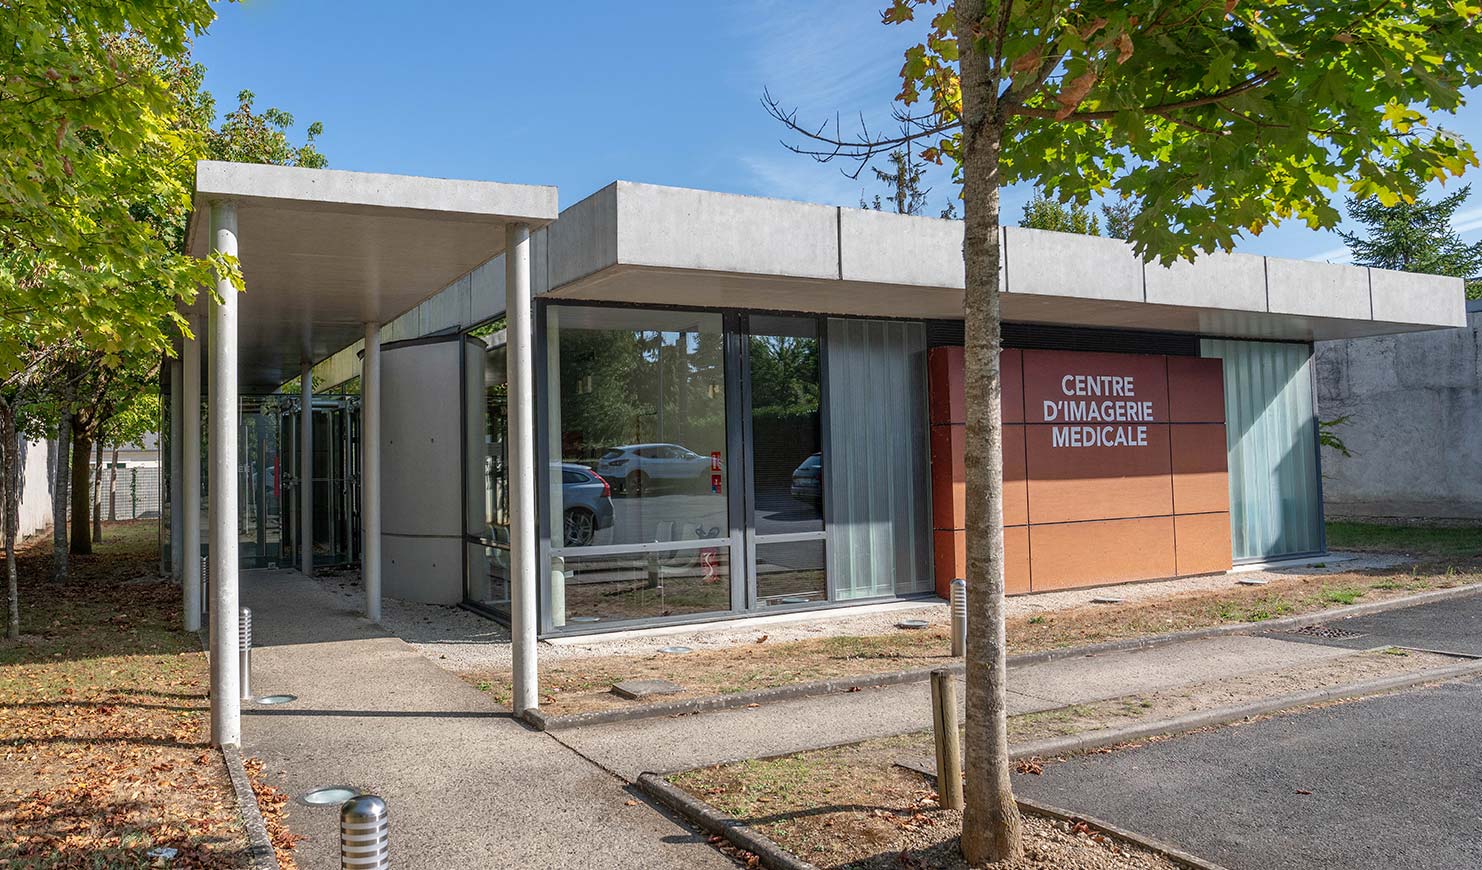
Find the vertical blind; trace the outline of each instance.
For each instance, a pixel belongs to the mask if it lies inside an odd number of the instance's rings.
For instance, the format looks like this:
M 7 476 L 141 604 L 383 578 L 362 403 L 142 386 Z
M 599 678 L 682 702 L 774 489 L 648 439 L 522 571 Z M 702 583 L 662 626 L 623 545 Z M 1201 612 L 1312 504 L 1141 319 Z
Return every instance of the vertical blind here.
M 1233 555 L 1235 562 L 1312 554 L 1323 550 L 1322 514 L 1309 348 L 1300 344 L 1204 339 L 1201 344 L 1202 355 L 1223 360 Z
M 827 437 L 825 479 L 829 499 L 827 513 L 829 574 L 837 601 L 924 591 L 931 588 L 929 545 L 925 333 L 922 323 L 829 319 L 826 340 Z

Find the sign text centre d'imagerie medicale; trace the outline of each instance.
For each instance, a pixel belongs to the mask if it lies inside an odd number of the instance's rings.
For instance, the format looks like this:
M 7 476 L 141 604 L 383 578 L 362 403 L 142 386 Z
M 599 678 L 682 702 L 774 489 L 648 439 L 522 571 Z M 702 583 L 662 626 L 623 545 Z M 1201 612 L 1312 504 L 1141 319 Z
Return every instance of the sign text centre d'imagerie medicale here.
M 1052 446 L 1056 448 L 1107 447 L 1148 447 L 1148 427 L 1142 424 L 1154 422 L 1154 402 L 1137 399 L 1134 377 L 1129 375 L 1105 375 L 1065 374 L 1059 381 L 1060 391 L 1066 398 L 1043 399 L 1043 420 L 1054 425 L 1052 432 Z

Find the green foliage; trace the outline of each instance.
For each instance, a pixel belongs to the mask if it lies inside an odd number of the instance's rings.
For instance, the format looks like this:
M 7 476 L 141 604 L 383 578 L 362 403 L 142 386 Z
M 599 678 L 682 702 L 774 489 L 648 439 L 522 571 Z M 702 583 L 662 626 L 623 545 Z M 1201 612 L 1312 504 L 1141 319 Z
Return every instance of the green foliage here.
M 168 0 L 147 4 L 83 0 L 74 4 L 41 0 L 7 8 L 0 20 L 0 39 L 7 49 L 0 73 L 0 351 L 0 383 L 31 366 L 26 345 L 72 334 L 114 363 L 127 351 L 155 351 L 167 342 L 176 299 L 192 299 L 197 287 L 212 280 L 212 265 L 176 252 L 158 222 L 139 219 L 152 213 L 184 211 L 190 203 L 189 168 L 203 152 L 204 141 L 182 115 L 170 78 L 184 60 L 188 39 L 202 31 L 215 15 L 209 0 Z
M 1096 195 L 1134 199 L 1140 210 L 1129 235 L 1139 254 L 1166 262 L 1203 250 L 1232 249 L 1237 239 L 1291 219 L 1315 229 L 1332 228 L 1340 219 L 1332 198 L 1339 192 L 1389 205 L 1414 201 L 1425 182 L 1456 176 L 1479 162 L 1473 147 L 1440 125 L 1464 104 L 1464 90 L 1482 84 L 1482 4 L 1469 0 L 1376 4 L 1367 0 L 1228 2 L 1145 0 L 1062 3 L 939 3 L 935 0 L 892 0 L 883 15 L 885 23 L 911 22 L 919 11 L 934 10 L 926 39 L 905 52 L 900 100 L 909 109 L 925 103 L 913 135 L 933 138 L 922 158 L 961 161 L 962 84 L 958 76 L 958 34 L 967 27 L 982 35 L 976 50 L 990 57 L 989 124 L 1001 125 L 1000 184 L 1033 181 L 1055 200 L 1089 205 Z M 959 10 L 973 11 L 971 19 L 958 22 Z
M 1119 239 L 1127 239 L 1131 237 L 1133 229 L 1133 223 L 1137 214 L 1136 206 L 1131 200 L 1118 198 L 1100 205 L 1106 236 Z
M 238 162 L 314 168 L 325 168 L 328 164 L 327 158 L 316 149 L 315 140 L 323 131 L 323 124 L 316 121 L 307 126 L 305 143 L 295 146 L 289 142 L 288 134 L 295 122 L 292 114 L 272 106 L 259 113 L 253 110 L 254 93 L 248 89 L 238 93 L 238 107 L 224 118 L 219 128 L 208 133 L 208 149 L 211 159 Z
M 1020 226 L 1029 228 L 1097 236 L 1101 235 L 1098 219 L 1084 206 L 1078 203 L 1063 204 L 1049 199 L 1042 193 L 1037 192 L 1024 206 Z
M 1466 244 L 1452 227 L 1455 212 L 1468 200 L 1471 186 L 1465 186 L 1435 203 L 1419 197 L 1412 202 L 1403 201 L 1387 206 L 1373 199 L 1359 200 L 1350 198 L 1347 203 L 1348 216 L 1366 228 L 1366 233 L 1340 233 L 1352 253 L 1354 263 L 1371 267 L 1465 278 L 1468 298 L 1482 298 L 1482 242 Z
M 1352 453 L 1341 438 L 1335 431 L 1337 427 L 1344 425 L 1351 421 L 1351 415 L 1345 415 L 1329 420 L 1318 420 L 1318 426 L 1319 440 L 1320 446 L 1327 447 L 1336 451 L 1345 457 L 1351 457 Z

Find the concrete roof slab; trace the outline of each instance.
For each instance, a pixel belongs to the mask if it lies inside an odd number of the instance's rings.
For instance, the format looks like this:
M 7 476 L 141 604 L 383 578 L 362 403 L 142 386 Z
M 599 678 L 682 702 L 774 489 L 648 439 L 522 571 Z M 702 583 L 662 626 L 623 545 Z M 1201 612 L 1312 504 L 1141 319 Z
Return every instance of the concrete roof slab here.
M 318 362 L 363 337 L 365 322 L 388 323 L 503 251 L 505 225 L 514 221 L 541 228 L 557 217 L 556 188 L 512 184 L 204 161 L 197 165 L 196 206 L 188 231 L 189 251 L 204 258 L 209 252 L 209 215 L 212 202 L 232 202 L 237 208 L 239 258 L 247 288 L 240 298 L 238 345 L 240 384 L 244 390 L 271 390 L 297 374 L 301 360 Z M 204 293 L 195 306 L 204 315 L 208 298 Z

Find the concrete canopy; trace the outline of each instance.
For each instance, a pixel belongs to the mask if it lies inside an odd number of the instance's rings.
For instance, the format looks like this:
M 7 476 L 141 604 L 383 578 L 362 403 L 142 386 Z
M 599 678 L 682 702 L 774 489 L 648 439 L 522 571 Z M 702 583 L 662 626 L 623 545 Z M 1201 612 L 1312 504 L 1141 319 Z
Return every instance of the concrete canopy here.
M 191 254 L 206 257 L 210 248 L 210 203 L 227 201 L 236 204 L 241 265 L 246 287 L 240 298 L 238 344 L 239 386 L 244 391 L 271 391 L 298 374 L 301 361 L 318 362 L 363 337 L 366 322 L 385 324 L 504 250 L 506 224 L 523 223 L 538 229 L 557 217 L 557 190 L 551 187 L 207 161 L 197 163 L 195 203 L 186 241 Z M 210 295 L 202 292 L 193 309 L 204 316 Z
M 962 222 L 634 183 L 617 182 L 566 209 L 549 231 L 548 285 L 536 288 L 552 297 L 678 306 L 727 307 L 862 316 L 945 319 L 963 318 Z M 1462 279 L 1240 254 L 1214 254 L 1167 268 L 1140 260 L 1126 241 L 1005 226 L 1003 233 L 1002 309 L 1004 321 L 1194 333 L 1233 338 L 1307 341 L 1388 334 L 1465 325 Z

